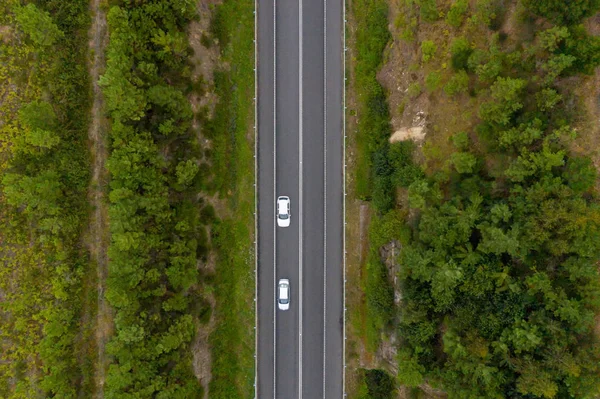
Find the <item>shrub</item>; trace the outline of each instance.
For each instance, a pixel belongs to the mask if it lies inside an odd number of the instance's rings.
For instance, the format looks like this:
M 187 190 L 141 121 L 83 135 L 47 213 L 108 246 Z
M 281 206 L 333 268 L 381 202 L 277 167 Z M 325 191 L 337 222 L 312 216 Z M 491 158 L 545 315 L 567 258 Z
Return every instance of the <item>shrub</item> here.
M 458 132 L 451 136 L 451 138 L 452 142 L 456 149 L 461 150 L 465 150 L 468 148 L 469 142 L 469 138 L 467 133 L 465 132 Z
M 440 87 L 442 78 L 441 72 L 433 71 L 426 76 L 425 81 L 425 85 L 428 91 L 432 92 L 436 90 Z
M 364 381 L 364 391 L 360 398 L 361 399 L 392 399 L 394 396 L 393 392 L 395 388 L 393 379 L 389 374 L 382 370 L 377 369 L 363 370 L 362 371 L 362 377 Z
M 437 50 L 437 47 L 433 41 L 426 40 L 424 41 L 423 41 L 421 45 L 422 57 L 423 62 L 427 62 L 431 60 L 434 56 Z
M 477 160 L 473 154 L 466 152 L 456 152 L 451 155 L 451 161 L 458 173 L 462 174 L 466 174 L 473 173 L 476 165 L 477 164 Z
M 468 0 L 456 0 L 451 6 L 451 7 L 447 14 L 446 18 L 446 22 L 450 25 L 458 29 L 462 24 L 464 20 L 464 16 L 468 9 L 469 3 L 468 5 Z
M 407 93 L 409 97 L 413 99 L 417 97 L 421 94 L 422 90 L 421 84 L 417 82 L 414 82 L 408 86 Z
M 453 95 L 465 92 L 468 90 L 469 80 L 469 76 L 464 70 L 460 70 L 452 76 L 448 82 L 444 87 L 444 90 L 446 94 L 453 96 Z
M 545 17 L 551 20 L 557 24 L 566 25 L 572 25 L 578 23 L 584 18 L 593 14 L 600 8 L 600 0 L 575 0 L 571 1 L 553 0 L 526 0 L 524 3 L 528 9 L 537 14 Z
M 451 60 L 451 65 L 455 70 L 466 69 L 468 68 L 468 61 L 473 51 L 469 42 L 466 38 L 462 37 L 454 39 L 450 46 Z
M 436 0 L 416 0 L 416 2 L 420 8 L 420 15 L 423 20 L 427 22 L 436 22 L 439 18 L 439 12 L 437 8 L 437 4 Z

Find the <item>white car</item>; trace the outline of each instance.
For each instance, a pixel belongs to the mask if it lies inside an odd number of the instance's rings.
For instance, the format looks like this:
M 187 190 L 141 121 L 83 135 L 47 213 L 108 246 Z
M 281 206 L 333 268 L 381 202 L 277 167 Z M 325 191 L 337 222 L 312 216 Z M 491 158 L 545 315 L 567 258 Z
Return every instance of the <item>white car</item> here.
M 277 215 L 277 225 L 280 227 L 288 227 L 290 224 L 291 213 L 290 212 L 290 201 L 289 197 L 285 196 L 279 196 L 277 199 L 276 209 Z
M 288 279 L 280 279 L 278 284 L 277 291 L 277 298 L 278 308 L 281 310 L 288 310 L 290 302 L 290 287 Z

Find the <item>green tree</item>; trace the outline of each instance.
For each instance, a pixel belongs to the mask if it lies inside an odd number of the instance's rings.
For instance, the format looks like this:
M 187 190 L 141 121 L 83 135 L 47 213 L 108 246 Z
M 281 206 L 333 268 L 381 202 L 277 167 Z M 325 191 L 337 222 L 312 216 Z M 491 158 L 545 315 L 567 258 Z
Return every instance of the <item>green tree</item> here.
M 447 84 L 443 87 L 446 94 L 452 96 L 457 94 L 466 92 L 468 90 L 469 82 L 469 77 L 465 70 L 461 69 L 451 77 Z
M 526 7 L 536 14 L 543 16 L 558 24 L 565 25 L 571 25 L 579 22 L 584 18 L 593 14 L 600 8 L 600 0 L 576 0 L 565 2 L 558 0 L 525 0 Z
M 186 187 L 190 185 L 200 169 L 196 161 L 191 159 L 188 159 L 177 164 L 176 170 L 177 184 L 182 187 Z
M 63 34 L 56 25 L 47 11 L 40 10 L 35 4 L 30 3 L 22 7 L 16 7 L 14 11 L 16 19 L 23 32 L 29 36 L 34 44 L 41 47 L 48 47 L 52 45 L 63 36 Z
M 479 112 L 480 117 L 485 121 L 491 122 L 500 125 L 507 125 L 513 113 L 524 107 L 520 97 L 522 91 L 526 85 L 526 81 L 522 79 L 506 78 L 498 77 L 491 88 L 491 94 L 492 100 L 481 105 Z
M 459 37 L 454 39 L 450 45 L 451 61 L 452 66 L 455 70 L 466 69 L 468 68 L 468 62 L 469 58 L 473 52 L 471 45 L 467 39 L 463 37 Z
M 458 29 L 462 24 L 464 20 L 464 16 L 468 9 L 469 5 L 468 0 L 455 0 L 452 4 L 446 16 L 446 22 L 450 25 Z
M 474 155 L 468 152 L 456 152 L 451 155 L 451 161 L 455 168 L 458 173 L 464 174 L 468 174 L 473 173 L 477 164 L 477 160 Z
M 25 127 L 24 143 L 22 143 L 22 150 L 30 152 L 27 147 L 32 146 L 39 149 L 50 149 L 56 146 L 60 142 L 60 138 L 56 132 L 58 125 L 58 121 L 53 109 L 49 103 L 42 101 L 34 101 L 23 106 L 19 111 L 19 121 Z

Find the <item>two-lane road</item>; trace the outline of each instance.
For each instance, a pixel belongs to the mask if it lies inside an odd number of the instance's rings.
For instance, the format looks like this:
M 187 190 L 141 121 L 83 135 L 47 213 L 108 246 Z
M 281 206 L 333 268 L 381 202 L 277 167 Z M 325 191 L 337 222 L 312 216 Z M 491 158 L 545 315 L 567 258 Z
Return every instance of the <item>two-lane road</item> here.
M 343 74 L 342 65 L 342 0 L 258 0 L 258 316 L 258 379 L 257 392 L 259 398 L 342 398 L 343 342 L 343 152 L 342 107 Z M 287 228 L 276 227 L 275 200 L 281 194 L 291 198 L 291 225 Z M 278 311 L 275 301 L 275 287 L 280 278 L 290 279 L 292 298 L 290 310 Z

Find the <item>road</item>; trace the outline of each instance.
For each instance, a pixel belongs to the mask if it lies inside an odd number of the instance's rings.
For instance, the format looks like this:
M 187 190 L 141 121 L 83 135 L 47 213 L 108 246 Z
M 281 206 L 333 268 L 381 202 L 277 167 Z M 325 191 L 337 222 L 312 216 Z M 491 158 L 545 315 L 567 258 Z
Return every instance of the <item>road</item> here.
M 258 75 L 258 309 L 257 398 L 343 398 L 343 134 L 342 124 L 343 64 L 343 0 L 258 0 Z M 278 311 L 275 301 L 275 288 L 279 278 L 289 278 L 291 287 L 292 300 L 289 311 Z M 275 200 L 281 194 L 291 198 L 291 225 L 287 228 L 276 227 Z

